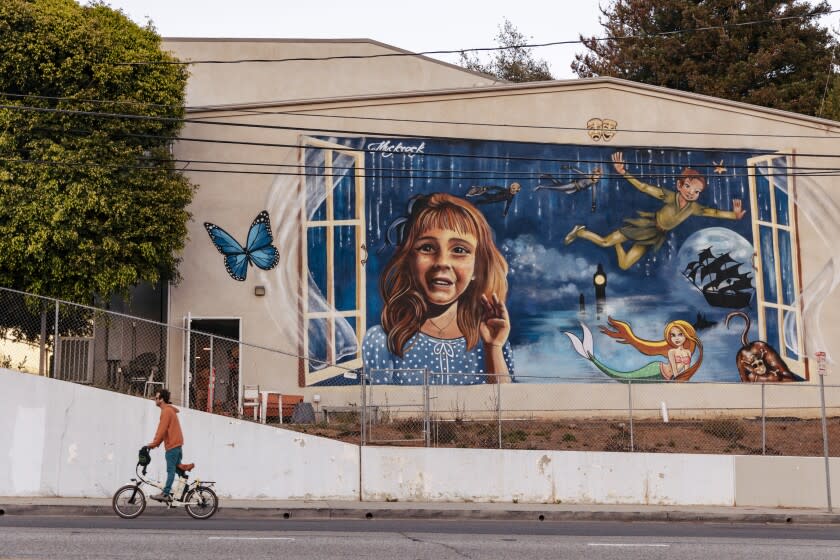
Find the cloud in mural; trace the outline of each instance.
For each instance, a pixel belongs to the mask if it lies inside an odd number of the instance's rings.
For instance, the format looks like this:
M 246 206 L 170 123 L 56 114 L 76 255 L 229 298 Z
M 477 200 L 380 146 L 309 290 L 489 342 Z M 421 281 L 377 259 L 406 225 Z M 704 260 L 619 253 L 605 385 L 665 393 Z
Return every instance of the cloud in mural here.
M 534 235 L 521 235 L 513 239 L 504 241 L 500 248 L 508 262 L 510 273 L 510 282 L 515 291 L 521 293 L 527 292 L 530 297 L 540 297 L 544 300 L 571 297 L 577 298 L 580 292 L 581 286 L 590 286 L 597 265 L 578 255 L 559 251 L 541 244 Z M 618 278 L 611 277 L 611 283 L 615 280 L 619 282 Z

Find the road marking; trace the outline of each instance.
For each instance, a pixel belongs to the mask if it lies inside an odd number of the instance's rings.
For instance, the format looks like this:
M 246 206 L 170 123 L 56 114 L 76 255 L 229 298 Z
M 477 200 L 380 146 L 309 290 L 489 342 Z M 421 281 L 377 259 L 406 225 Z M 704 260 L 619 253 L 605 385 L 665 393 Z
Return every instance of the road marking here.
M 618 547 L 670 547 L 670 544 L 645 544 L 623 543 L 586 543 L 590 546 Z
M 233 537 L 215 536 L 211 536 L 207 538 L 210 540 L 279 540 L 294 541 L 294 538 L 284 537 Z

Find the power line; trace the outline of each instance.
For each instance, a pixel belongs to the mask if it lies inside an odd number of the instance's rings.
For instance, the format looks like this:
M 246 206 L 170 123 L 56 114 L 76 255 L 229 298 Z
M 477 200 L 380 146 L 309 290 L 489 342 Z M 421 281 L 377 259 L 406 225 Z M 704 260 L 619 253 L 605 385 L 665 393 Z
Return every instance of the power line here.
M 819 111 L 817 116 L 821 118 L 829 87 L 830 82 L 833 75 L 834 62 L 836 50 L 832 48 L 832 54 L 827 75 L 823 94 L 820 105 Z
M 356 166 L 292 164 L 269 162 L 210 160 L 199 159 L 142 157 L 143 162 L 157 163 L 202 164 L 250 167 L 259 167 L 308 169 L 324 171 L 351 171 Z M 543 171 L 509 171 L 460 169 L 456 171 L 446 170 L 423 169 L 418 171 L 438 174 L 433 177 L 447 178 L 445 174 L 479 174 L 479 178 L 490 180 L 509 177 L 531 176 L 535 178 L 547 174 Z M 555 175 L 563 175 L 564 169 L 572 173 L 585 174 L 580 170 L 575 171 L 573 166 L 592 164 L 609 168 L 615 164 L 611 159 L 551 158 L 517 158 L 521 161 L 532 162 L 549 162 L 553 164 L 564 164 Z M 697 170 L 712 170 L 718 175 L 724 175 L 725 171 L 718 171 L 725 166 L 721 164 L 695 163 L 689 165 L 664 162 L 625 162 L 625 165 L 642 166 L 649 168 L 657 168 L 690 167 Z M 793 166 L 785 166 L 785 169 L 806 172 L 826 172 L 840 171 L 838 167 Z M 394 171 L 397 166 L 364 166 L 364 172 Z M 741 170 L 755 167 L 750 165 L 726 164 L 725 170 Z M 459 158 L 463 156 L 456 154 L 444 154 L 422 154 L 428 156 Z M 463 155 L 482 160 L 484 156 L 476 154 Z M 517 156 L 497 156 L 508 162 Z M 372 149 L 358 149 L 367 153 L 377 153 Z M 298 149 L 301 145 L 287 145 Z M 408 171 L 413 170 L 402 168 Z
M 485 52 L 516 49 L 548 47 L 582 43 L 586 41 L 594 41 L 599 42 L 644 39 L 660 36 L 671 36 L 680 34 L 719 30 L 793 20 L 818 18 L 840 12 L 840 10 L 832 10 L 824 13 L 795 16 L 784 16 L 768 19 L 683 29 L 639 35 L 629 35 L 617 37 L 594 37 L 587 39 L 582 38 L 538 43 L 519 44 L 502 47 L 485 47 L 465 48 L 453 50 L 434 50 L 415 52 L 383 53 L 364 55 L 338 55 L 322 57 L 293 57 L 272 59 L 268 58 L 239 59 L 227 60 L 153 61 L 118 62 L 112 64 L 117 65 L 139 66 L 144 65 L 179 65 L 212 64 L 269 63 L 300 62 L 307 62 L 337 60 L 356 60 L 380 58 L 424 56 L 428 55 L 457 54 L 469 52 Z
M 355 166 L 342 166 L 338 165 L 328 166 L 255 162 L 228 161 L 189 159 L 171 159 L 167 160 L 151 158 L 144 158 L 144 161 L 149 161 L 163 163 L 167 162 L 229 165 L 307 169 L 312 169 L 328 171 L 347 171 L 355 169 Z M 464 170 L 453 171 L 425 169 L 424 172 L 443 173 L 455 173 L 490 174 L 503 177 L 512 176 L 532 175 L 536 177 L 546 174 L 539 171 L 527 172 Z M 575 159 L 561 159 L 555 158 L 550 160 L 553 163 L 578 164 L 594 164 L 609 167 L 615 163 L 611 160 Z M 786 166 L 784 169 L 802 171 L 816 172 L 827 171 L 840 171 L 839 167 L 822 167 Z M 654 168 L 669 167 L 686 167 L 682 164 L 664 163 L 649 162 L 651 163 L 625 162 L 625 165 L 641 165 Z M 687 166 L 696 169 L 705 169 L 716 170 L 724 166 L 713 164 L 698 164 Z M 365 166 L 365 172 L 374 171 L 393 171 L 395 167 Z M 755 166 L 747 165 L 725 165 L 726 169 L 749 169 Z M 724 173 L 715 173 L 722 176 Z
M 108 100 L 59 96 L 49 96 L 32 94 L 28 94 L 5 92 L 0 92 L 0 96 L 16 98 L 25 98 L 60 101 L 71 101 L 81 103 L 106 104 L 125 105 L 162 108 L 171 109 L 181 109 L 182 106 L 174 105 L 161 104 L 131 100 Z M 184 110 L 189 108 L 188 107 L 183 106 Z
M 758 148 L 749 150 L 745 149 L 713 148 L 686 148 L 635 146 L 616 146 L 614 151 L 651 150 L 655 149 L 661 152 L 684 151 L 718 154 L 722 152 L 733 155 L 738 154 L 748 157 L 772 156 L 782 157 L 839 158 L 840 154 L 833 154 L 801 152 L 769 151 Z M 230 140 L 180 136 L 174 137 L 161 135 L 134 133 L 119 133 L 118 136 L 154 139 L 166 142 L 190 142 L 227 145 L 299 149 L 307 146 L 297 143 L 263 142 L 240 140 Z M 601 160 L 589 160 L 524 156 L 480 154 L 454 154 L 442 152 L 424 152 L 423 156 L 436 157 L 446 157 L 454 159 L 472 159 L 559 163 L 564 164 L 603 163 L 609 166 L 613 162 Z M 89 135 L 92 131 L 79 129 L 62 129 L 46 127 L 36 127 L 35 131 L 57 132 L 66 134 Z M 341 145 L 338 149 L 346 152 L 377 153 L 373 149 Z M 495 142 L 498 140 L 482 140 L 482 142 Z M 653 165 L 648 162 L 643 165 Z
M 78 162 L 4 158 L 0 158 L 0 161 L 10 164 L 38 165 L 52 167 L 101 168 L 111 168 L 117 170 L 139 170 L 151 172 L 184 173 L 200 173 L 286 176 L 297 177 L 316 177 L 320 175 L 304 172 L 231 170 L 219 169 L 181 169 L 135 165 L 112 164 L 99 162 Z M 476 177 L 446 177 L 411 174 L 399 175 L 395 174 L 385 175 L 375 175 L 376 179 L 384 180 L 393 179 L 428 180 L 468 180 L 475 182 Z M 803 172 L 791 172 L 777 173 L 777 175 L 795 177 L 831 177 L 840 176 L 840 169 L 828 169 L 819 171 Z M 629 174 L 646 178 L 671 179 L 677 179 L 681 177 L 681 173 L 649 173 L 635 174 Z M 616 173 L 605 173 L 600 176 L 601 179 L 624 179 L 624 175 Z M 517 179 L 522 181 L 535 179 L 531 176 L 523 177 L 505 177 L 506 180 Z M 405 172 L 409 170 L 397 169 L 396 171 Z
M 457 137 L 361 130 L 338 129 L 322 127 L 310 127 L 275 125 L 235 122 L 224 122 L 208 121 L 200 119 L 180 118 L 102 112 L 0 104 L 0 109 L 85 116 L 102 118 L 123 119 L 143 121 L 196 124 L 210 126 L 225 126 L 239 128 L 251 128 L 277 130 L 301 131 L 319 133 L 331 133 L 424 139 L 447 140 L 465 140 Z M 616 129 L 616 132 L 660 134 L 673 134 L 699 136 L 712 136 L 774 138 L 795 138 L 825 140 L 837 140 L 840 135 L 833 133 L 820 135 L 725 132 L 676 131 L 644 129 Z M 559 130 L 588 130 L 583 127 L 555 127 Z M 456 121 L 439 121 L 438 124 L 461 125 Z M 537 124 L 533 128 L 540 128 Z M 494 126 L 489 123 L 485 126 Z M 498 127 L 503 128 L 503 123 Z

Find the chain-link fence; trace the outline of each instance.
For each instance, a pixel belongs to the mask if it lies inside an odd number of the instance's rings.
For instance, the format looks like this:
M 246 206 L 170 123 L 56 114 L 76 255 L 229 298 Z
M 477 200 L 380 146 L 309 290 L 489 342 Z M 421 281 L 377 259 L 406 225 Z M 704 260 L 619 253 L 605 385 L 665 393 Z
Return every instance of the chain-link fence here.
M 447 385 L 445 376 L 420 369 L 403 372 L 412 377 L 410 386 L 385 385 L 380 371 L 367 372 L 368 383 L 361 413 L 366 430 L 362 431 L 362 443 L 443 447 L 521 449 L 775 455 L 802 456 L 840 455 L 840 386 L 799 383 L 772 384 L 635 382 L 621 383 L 549 383 L 547 377 L 518 378 L 519 383 L 493 383 L 493 376 L 476 374 L 487 379 L 472 385 Z M 823 397 L 828 406 L 823 413 Z
M 302 360 L 296 352 L 239 341 L 239 329 L 205 320 L 177 326 L 0 288 L 0 366 L 148 398 L 161 388 L 171 389 L 174 403 L 201 411 L 287 427 L 295 430 L 360 444 L 479 448 L 816 456 L 840 456 L 840 385 L 816 383 L 752 384 L 748 383 L 592 382 L 581 379 L 557 384 L 554 377 L 516 376 L 516 383 L 496 383 L 496 376 L 483 374 L 441 374 L 426 370 L 371 370 L 344 368 L 345 374 L 317 383 L 305 383 L 298 365 Z M 210 333 L 192 327 L 196 325 L 216 329 Z M 287 382 L 281 389 L 273 380 L 282 378 Z

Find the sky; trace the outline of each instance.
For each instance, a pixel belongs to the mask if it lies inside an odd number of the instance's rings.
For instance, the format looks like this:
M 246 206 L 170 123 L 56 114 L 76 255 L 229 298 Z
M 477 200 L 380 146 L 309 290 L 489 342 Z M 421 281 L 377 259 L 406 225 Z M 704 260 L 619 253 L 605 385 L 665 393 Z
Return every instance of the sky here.
M 294 2 L 285 0 L 105 0 L 114 8 L 122 9 L 135 23 L 144 24 L 150 20 L 163 37 L 280 38 L 368 38 L 414 52 L 434 50 L 453 50 L 497 46 L 495 36 L 506 17 L 532 44 L 578 39 L 579 33 L 586 36 L 601 35 L 599 0 L 483 0 L 479 3 L 450 0 L 426 0 L 418 2 L 402 0 L 303 0 Z M 570 66 L 575 54 L 586 50 L 579 44 L 538 48 L 533 51 L 533 57 L 547 61 L 555 79 L 575 78 Z M 840 26 L 840 14 L 833 14 L 822 23 L 836 29 Z M 435 56 L 448 62 L 457 63 L 459 56 L 455 54 Z M 840 0 L 830 0 L 833 9 L 840 9 Z

